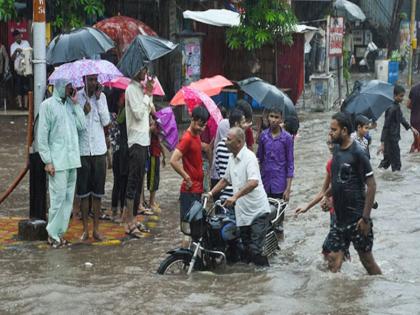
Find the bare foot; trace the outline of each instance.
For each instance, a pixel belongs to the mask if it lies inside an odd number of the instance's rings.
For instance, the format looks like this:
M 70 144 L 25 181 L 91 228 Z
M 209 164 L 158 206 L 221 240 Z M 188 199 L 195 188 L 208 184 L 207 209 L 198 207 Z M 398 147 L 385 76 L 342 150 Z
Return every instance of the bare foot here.
M 83 232 L 83 233 L 80 238 L 81 241 L 85 241 L 89 239 L 89 235 L 88 232 Z
M 103 241 L 104 239 L 103 235 L 98 232 L 94 231 L 93 234 L 93 238 L 97 241 Z

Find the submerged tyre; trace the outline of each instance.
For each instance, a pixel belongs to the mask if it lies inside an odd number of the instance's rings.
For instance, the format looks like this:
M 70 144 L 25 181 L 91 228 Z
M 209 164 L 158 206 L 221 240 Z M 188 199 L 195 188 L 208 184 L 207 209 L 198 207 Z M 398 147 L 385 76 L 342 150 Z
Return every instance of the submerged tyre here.
M 161 263 L 157 271 L 158 274 L 164 275 L 186 275 L 189 267 L 192 256 L 188 255 L 171 254 Z

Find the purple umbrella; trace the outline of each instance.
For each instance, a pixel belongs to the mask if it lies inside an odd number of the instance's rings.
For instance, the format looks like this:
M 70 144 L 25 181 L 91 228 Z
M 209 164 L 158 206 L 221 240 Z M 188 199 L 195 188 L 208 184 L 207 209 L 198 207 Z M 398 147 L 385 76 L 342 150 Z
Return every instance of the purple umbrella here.
M 99 60 L 83 59 L 70 63 L 64 64 L 55 69 L 53 73 L 50 75 L 49 80 L 50 84 L 54 84 L 57 80 L 64 79 L 70 81 L 74 87 L 84 87 L 83 77 L 90 75 L 98 75 L 98 81 L 102 84 L 108 82 L 117 77 L 123 76 L 122 74 L 112 63 L 105 60 Z

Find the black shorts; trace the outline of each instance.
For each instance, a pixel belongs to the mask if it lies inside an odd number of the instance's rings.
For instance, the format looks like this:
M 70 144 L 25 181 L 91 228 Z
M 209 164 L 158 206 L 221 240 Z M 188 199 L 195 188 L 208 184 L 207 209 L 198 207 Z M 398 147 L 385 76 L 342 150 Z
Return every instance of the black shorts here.
M 195 193 L 181 192 L 179 197 L 180 203 L 180 219 L 184 218 L 190 209 L 194 201 L 201 201 L 201 193 Z
M 98 198 L 102 198 L 105 194 L 104 187 L 105 189 L 106 169 L 106 155 L 90 156 L 81 156 L 81 168 L 77 168 L 77 175 L 76 194 L 78 198 L 83 198 L 87 197 L 91 195 Z
M 159 186 L 160 176 L 160 157 L 150 156 L 149 161 L 149 165 L 147 175 L 147 188 L 150 192 L 154 192 L 158 190 Z
M 16 94 L 21 96 L 26 95 L 30 89 L 30 81 L 29 77 L 26 77 L 21 75 L 15 74 L 15 86 Z
M 373 232 L 373 225 L 371 221 L 371 230 L 366 237 L 361 232 L 357 230 L 357 222 L 344 226 L 337 226 L 336 224 L 331 228 L 329 233 L 324 243 L 324 249 L 334 252 L 343 251 L 344 253 L 348 252 L 351 242 L 356 251 L 364 252 L 366 253 L 372 251 L 374 237 Z

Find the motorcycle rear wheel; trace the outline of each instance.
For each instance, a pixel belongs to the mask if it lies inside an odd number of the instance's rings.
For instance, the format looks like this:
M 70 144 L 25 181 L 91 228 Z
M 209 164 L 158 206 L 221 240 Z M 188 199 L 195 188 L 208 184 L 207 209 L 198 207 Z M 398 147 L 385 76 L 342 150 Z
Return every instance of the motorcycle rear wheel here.
M 159 267 L 157 271 L 158 274 L 165 275 L 186 275 L 189 267 L 190 263 L 192 257 L 188 255 L 170 254 L 165 260 L 163 260 Z

